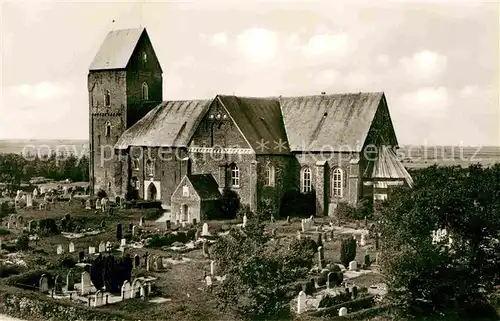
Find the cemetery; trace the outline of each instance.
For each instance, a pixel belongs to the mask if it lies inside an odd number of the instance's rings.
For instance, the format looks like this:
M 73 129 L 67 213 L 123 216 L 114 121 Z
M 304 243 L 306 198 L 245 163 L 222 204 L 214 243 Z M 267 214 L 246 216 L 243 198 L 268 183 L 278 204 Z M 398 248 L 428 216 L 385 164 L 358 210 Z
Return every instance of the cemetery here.
M 182 223 L 169 216 L 168 210 L 128 208 L 122 200 L 92 199 L 84 195 L 63 200 L 32 194 L 32 202 L 40 202 L 45 207 L 19 205 L 28 196 L 21 194 L 14 199 L 15 213 L 2 216 L 1 263 L 4 268 L 0 281 L 7 290 L 32 296 L 83 309 L 89 313 L 97 311 L 119 315 L 123 319 L 136 319 L 148 314 L 148 320 L 159 320 L 167 313 L 177 320 L 192 319 L 202 315 L 219 320 L 240 320 L 240 315 L 235 312 L 220 313 L 212 291 L 226 280 L 226 275 L 220 275 L 214 249 L 221 238 L 235 231 L 245 231 L 256 219 L 245 214 L 232 220 Z M 289 288 L 289 318 L 308 319 L 320 319 L 325 316 L 339 316 L 384 308 L 383 298 L 387 291 L 379 267 L 379 238 L 370 221 L 352 222 L 341 225 L 328 218 L 289 218 L 277 219 L 272 217 L 263 221 L 268 244 L 290 250 L 298 243 L 314 248 L 314 256 L 310 259 L 308 271 Z

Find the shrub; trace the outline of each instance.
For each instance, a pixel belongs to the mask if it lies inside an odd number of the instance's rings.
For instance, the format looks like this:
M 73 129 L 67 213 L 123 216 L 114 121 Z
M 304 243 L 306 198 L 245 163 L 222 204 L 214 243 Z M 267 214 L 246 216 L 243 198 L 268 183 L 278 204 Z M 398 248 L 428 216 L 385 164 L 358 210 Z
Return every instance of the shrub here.
M 0 236 L 2 235 L 6 235 L 10 234 L 10 231 L 9 230 L 0 228 Z
M 19 274 L 23 272 L 23 267 L 18 265 L 8 264 L 2 264 L 4 263 L 0 264 L 0 278 L 5 278 L 10 276 Z
M 342 264 L 346 267 L 348 267 L 349 263 L 356 258 L 356 241 L 354 238 L 350 237 L 342 240 L 341 247 L 340 260 Z
M 107 197 L 107 193 L 104 190 L 100 189 L 96 194 L 96 195 L 99 199 Z
M 154 221 L 160 218 L 164 214 L 164 210 L 160 208 L 159 209 L 157 208 L 158 209 L 148 211 L 148 212 L 145 216 L 145 220 L 152 221 Z
M 68 269 L 73 268 L 76 264 L 77 262 L 72 257 L 68 256 L 61 256 L 63 257 L 58 257 L 57 261 L 55 263 L 55 268 L 64 268 Z
M 127 187 L 127 191 L 125 197 L 125 198 L 127 201 L 136 200 L 139 198 L 138 190 L 134 187 L 130 185 Z
M 339 202 L 337 205 L 336 212 L 336 216 L 340 219 L 346 219 L 348 220 L 353 219 L 356 215 L 356 208 L 346 202 Z
M 39 234 L 43 236 L 46 235 L 51 235 L 60 234 L 60 232 L 55 220 L 56 219 L 47 218 L 39 221 L 38 226 Z
M 230 219 L 235 218 L 241 206 L 240 201 L 239 195 L 234 191 L 227 187 L 225 187 L 222 196 L 220 204 L 221 208 L 221 212 L 222 218 Z
M 17 250 L 23 251 L 21 250 L 27 250 L 29 247 L 29 237 L 27 234 L 23 234 L 17 239 L 16 246 Z
M 315 255 L 317 251 L 318 246 L 312 239 L 306 238 L 299 239 L 293 239 L 290 245 L 290 252 L 296 256 L 297 262 L 298 265 L 310 268 L 312 267 L 312 260 Z

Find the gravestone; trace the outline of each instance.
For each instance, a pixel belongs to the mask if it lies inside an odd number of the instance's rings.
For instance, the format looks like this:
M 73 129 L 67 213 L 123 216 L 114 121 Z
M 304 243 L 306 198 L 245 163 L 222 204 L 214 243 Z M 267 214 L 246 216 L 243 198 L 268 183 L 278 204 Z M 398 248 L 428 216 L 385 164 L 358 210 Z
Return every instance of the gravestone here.
M 141 217 L 139 222 L 139 226 L 141 227 L 145 226 L 145 221 L 144 217 Z
M 210 276 L 206 276 L 205 281 L 207 286 L 211 286 L 212 284 L 212 277 Z
M 364 263 L 365 267 L 368 267 L 369 266 L 371 262 L 370 260 L 370 256 L 368 252 L 369 251 L 365 252 L 364 257 Z
M 91 203 L 90 199 L 87 199 L 85 202 L 85 209 L 87 210 L 91 210 Z
M 121 247 L 125 247 L 126 245 L 126 239 L 124 238 L 122 238 L 120 244 Z
M 64 254 L 63 253 L 63 249 L 62 245 L 58 244 L 60 245 L 57 245 L 57 250 L 56 248 L 57 254 L 58 255 Z
M 306 232 L 306 224 L 304 219 L 302 219 L 301 222 L 301 228 L 302 232 Z
M 321 270 L 323 268 L 324 264 L 324 250 L 322 246 L 319 246 L 318 249 L 318 266 Z
M 242 227 L 246 227 L 247 223 L 247 218 L 246 214 L 244 214 L 243 219 Z
M 94 307 L 98 307 L 103 305 L 103 291 L 102 293 L 99 289 L 94 295 Z
M 127 280 L 125 280 L 121 288 L 122 301 L 123 300 L 124 300 L 132 298 L 132 288 L 130 282 Z
M 300 314 L 306 311 L 306 302 L 307 296 L 305 292 L 304 291 L 300 291 L 298 295 L 297 306 L 297 314 Z
M 150 258 L 149 254 L 146 254 L 145 259 L 146 271 L 150 271 Z
M 353 286 L 351 292 L 352 296 L 352 300 L 356 300 L 358 295 L 358 290 L 357 286 Z
M 360 246 L 364 246 L 366 245 L 365 234 L 361 234 L 360 242 Z
M 287 224 L 290 224 L 290 215 L 289 217 L 288 215 L 286 220 Z
M 118 223 L 116 227 L 116 238 L 117 240 L 121 240 L 123 237 L 122 224 L 120 223 Z
M 95 254 L 96 252 L 96 248 L 94 247 L 89 247 L 89 254 Z
M 48 277 L 44 274 L 40 277 L 39 284 L 39 288 L 40 292 L 44 293 L 48 292 L 49 288 L 48 281 Z
M 100 242 L 98 248 L 99 253 L 103 253 L 106 252 L 106 246 L 104 242 Z
M 209 234 L 208 224 L 206 223 L 203 224 L 202 233 L 202 237 L 204 236 L 208 236 Z
M 163 257 L 159 256 L 156 259 L 156 270 L 159 271 L 163 270 Z
M 137 254 L 135 254 L 134 259 L 134 267 L 137 268 L 140 266 L 140 256 Z
M 297 239 L 300 240 L 302 235 L 302 233 L 299 229 L 297 232 Z
M 56 275 L 54 282 L 55 292 L 57 293 L 61 293 L 62 291 L 62 281 L 60 276 L 58 275 Z
M 215 275 L 215 262 L 213 259 L 210 263 L 210 273 L 211 275 Z
M 90 293 L 91 289 L 91 280 L 90 275 L 88 272 L 84 271 L 81 275 L 81 295 L 86 295 Z
M 329 272 L 327 276 L 327 288 L 329 289 L 334 288 L 337 284 L 337 273 L 333 272 Z
M 197 222 L 196 218 L 192 218 L 194 219 L 192 221 L 194 226 L 198 225 L 197 224 Z
M 134 225 L 132 228 L 132 236 L 136 236 L 138 228 L 138 227 Z
M 348 312 L 346 307 L 343 307 L 339 309 L 339 311 L 338 315 L 341 316 L 345 316 L 349 313 Z
M 202 245 L 203 252 L 203 256 L 205 257 L 209 257 L 208 245 L 207 242 L 203 242 L 203 247 Z
M 132 233 L 133 227 L 134 226 L 133 223 L 129 223 L 128 228 L 129 226 L 129 232 Z
M 166 226 L 167 230 L 170 230 L 171 228 L 171 221 L 169 220 L 166 221 Z
M 28 208 L 32 208 L 33 206 L 33 202 L 32 195 L 30 194 L 26 194 L 26 207 Z
M 70 242 L 68 247 L 68 251 L 69 253 L 73 253 L 75 250 L 74 243 L 72 242 Z
M 96 199 L 95 205 L 96 210 L 97 209 L 101 209 L 101 203 L 99 199 L 97 201 Z
M 85 255 L 84 251 L 80 251 L 79 254 L 79 262 L 81 262 L 85 259 Z
M 111 252 L 113 248 L 113 246 L 111 242 L 109 241 L 107 241 L 106 244 L 106 250 L 107 252 Z
M 38 190 L 39 189 L 35 188 L 32 193 L 33 199 L 36 199 L 38 195 Z
M 73 271 L 70 269 L 68 272 L 66 277 L 67 291 L 74 291 L 74 280 Z
M 350 271 L 354 271 L 357 270 L 357 262 L 355 261 L 351 261 L 349 264 L 349 269 Z
M 29 232 L 33 232 L 35 229 L 36 221 L 32 220 L 31 219 L 28 223 L 28 230 Z

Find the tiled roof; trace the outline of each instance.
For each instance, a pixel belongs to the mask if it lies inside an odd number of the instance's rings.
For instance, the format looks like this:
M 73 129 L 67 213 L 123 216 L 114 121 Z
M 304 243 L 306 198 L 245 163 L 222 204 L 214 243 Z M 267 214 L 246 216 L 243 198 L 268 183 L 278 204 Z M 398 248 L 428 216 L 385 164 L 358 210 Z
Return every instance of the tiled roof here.
M 398 158 L 391 146 L 382 146 L 379 151 L 377 159 L 374 161 L 372 173 L 370 178 L 377 179 L 404 179 L 410 187 L 413 185 L 413 179 Z
M 218 185 L 212 174 L 190 174 L 192 175 L 187 175 L 187 177 L 196 191 L 199 196 L 201 200 L 208 200 L 219 199 L 221 196 Z
M 238 127 L 254 150 L 256 154 L 289 154 L 288 142 L 281 112 L 279 101 L 273 98 L 256 98 L 219 95 L 217 97 L 225 108 L 226 108 Z M 281 141 L 281 148 L 279 145 Z
M 98 52 L 94 58 L 88 70 L 122 69 L 126 67 L 139 40 L 146 28 L 135 28 L 133 29 L 126 29 L 110 31 L 101 46 Z
M 381 92 L 371 93 L 337 94 L 294 97 L 281 97 L 280 102 L 291 151 L 321 151 L 336 150 L 360 152 L 363 146 L 380 102 L 385 94 Z
M 124 132 L 115 145 L 115 148 L 122 149 L 126 149 L 130 146 L 169 147 L 186 147 L 197 126 L 200 122 L 202 117 L 208 109 L 213 100 L 187 100 L 185 101 L 166 101 L 157 106 L 136 123 Z

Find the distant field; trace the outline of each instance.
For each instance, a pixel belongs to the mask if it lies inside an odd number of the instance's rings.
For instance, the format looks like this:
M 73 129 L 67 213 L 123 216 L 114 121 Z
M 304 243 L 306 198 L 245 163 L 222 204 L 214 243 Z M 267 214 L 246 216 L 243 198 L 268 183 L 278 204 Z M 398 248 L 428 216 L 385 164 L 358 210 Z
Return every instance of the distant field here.
M 88 155 L 88 140 L 43 140 L 34 139 L 30 140 L 0 140 L 0 154 L 5 153 L 13 153 L 18 154 L 29 153 L 33 155 L 37 154 L 42 155 L 46 155 L 52 152 L 67 154 L 70 153 L 77 155 L 81 155 L 82 152 Z
M 500 162 L 500 146 L 432 146 L 402 145 L 398 151 L 398 156 L 406 167 L 411 168 L 420 168 L 430 166 L 434 164 L 467 166 L 474 163 L 479 163 L 487 166 L 495 163 Z M 37 153 L 41 155 L 45 155 L 52 151 L 58 153 L 72 153 L 78 155 L 83 153 L 88 154 L 88 140 L 34 140 L 0 140 L 0 154 L 5 153 L 13 153 L 20 154 L 26 152 L 33 154 Z

